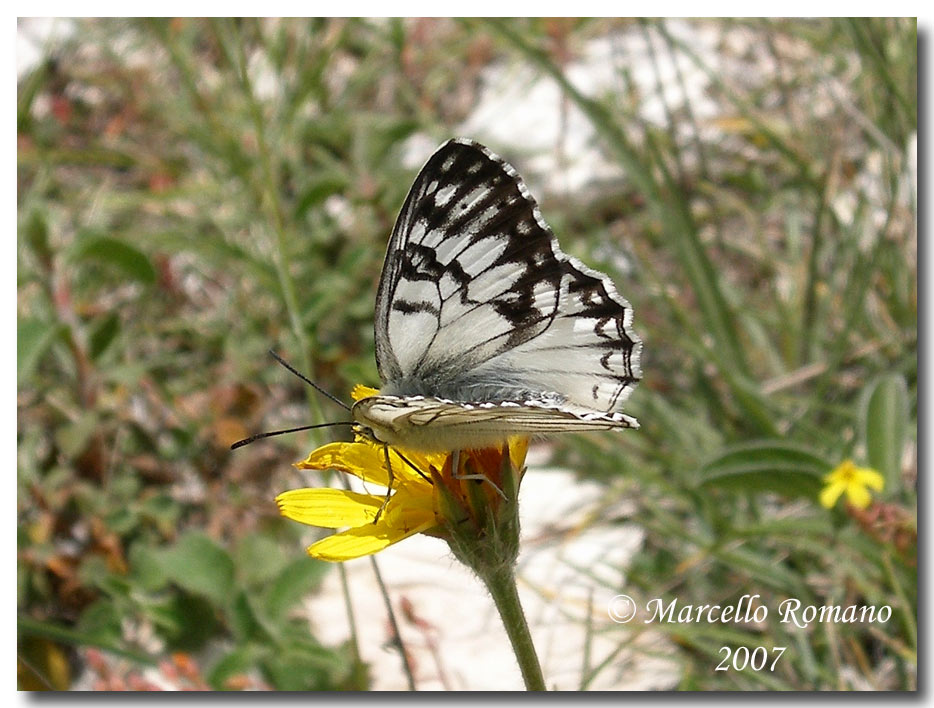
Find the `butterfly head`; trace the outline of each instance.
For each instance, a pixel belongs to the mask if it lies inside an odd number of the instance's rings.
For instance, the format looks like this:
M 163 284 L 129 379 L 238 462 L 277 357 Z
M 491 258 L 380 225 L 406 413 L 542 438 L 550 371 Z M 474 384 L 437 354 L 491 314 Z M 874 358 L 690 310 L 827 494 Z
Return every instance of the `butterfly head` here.
M 379 445 L 399 445 L 403 438 L 399 433 L 396 418 L 392 412 L 397 409 L 394 403 L 400 399 L 390 396 L 381 396 L 377 395 L 360 399 L 355 402 L 351 410 L 353 421 L 353 431 L 356 436 Z

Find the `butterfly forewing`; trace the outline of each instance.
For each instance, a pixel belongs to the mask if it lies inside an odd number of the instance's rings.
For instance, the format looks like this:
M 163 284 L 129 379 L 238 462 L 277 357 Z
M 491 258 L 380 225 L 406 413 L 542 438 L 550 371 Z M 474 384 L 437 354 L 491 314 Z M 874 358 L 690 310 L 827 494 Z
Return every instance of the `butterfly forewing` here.
M 403 396 L 424 396 L 464 403 L 503 402 L 542 404 L 528 424 L 555 425 L 542 419 L 560 417 L 560 408 L 588 413 L 613 414 L 639 378 L 639 340 L 631 330 L 631 309 L 608 278 L 562 253 L 522 180 L 512 167 L 482 146 L 467 140 L 450 140 L 428 160 L 413 184 L 391 236 L 375 306 L 377 363 L 384 386 L 381 393 Z M 515 416 L 498 421 L 504 425 L 518 424 Z

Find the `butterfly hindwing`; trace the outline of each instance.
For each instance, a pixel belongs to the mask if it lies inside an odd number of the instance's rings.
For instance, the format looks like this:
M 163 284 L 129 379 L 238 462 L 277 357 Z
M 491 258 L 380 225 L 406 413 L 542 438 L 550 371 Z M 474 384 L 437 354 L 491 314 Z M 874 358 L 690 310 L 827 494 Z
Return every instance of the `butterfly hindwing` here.
M 421 450 L 435 450 L 481 448 L 501 442 L 504 438 L 504 432 L 513 435 L 526 435 L 593 430 L 605 430 L 639 427 L 634 419 L 621 413 L 605 414 L 565 409 L 534 402 L 519 403 L 512 401 L 469 403 L 417 396 L 403 397 L 380 395 L 359 400 L 354 407 L 355 416 L 366 421 L 380 431 L 380 442 Z
M 484 147 L 463 139 L 444 144 L 429 160 L 416 178 L 393 230 L 378 291 L 376 311 L 377 362 L 386 393 L 424 396 L 461 401 L 536 401 L 556 410 L 564 405 L 598 413 L 615 412 L 639 377 L 638 356 L 641 344 L 631 330 L 631 309 L 608 278 L 562 253 L 529 192 L 514 169 Z

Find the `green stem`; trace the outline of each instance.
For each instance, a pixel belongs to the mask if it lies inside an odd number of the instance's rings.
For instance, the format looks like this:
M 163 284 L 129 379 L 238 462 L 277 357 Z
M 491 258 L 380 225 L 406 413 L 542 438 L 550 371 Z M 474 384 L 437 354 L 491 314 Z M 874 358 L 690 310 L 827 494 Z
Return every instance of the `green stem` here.
M 403 643 L 397 620 L 393 609 L 387 589 L 383 581 L 379 567 L 375 557 L 370 556 L 371 565 L 382 597 L 388 612 L 388 617 L 393 634 L 393 638 L 392 643 L 399 653 L 402 660 L 403 669 L 406 676 L 409 690 L 414 692 L 416 689 L 415 679 L 408 652 L 407 652 Z
M 547 691 L 541 668 L 525 616 L 520 602 L 513 568 L 509 565 L 505 565 L 480 576 L 490 593 L 499 612 L 521 671 L 527 690 L 534 691 Z

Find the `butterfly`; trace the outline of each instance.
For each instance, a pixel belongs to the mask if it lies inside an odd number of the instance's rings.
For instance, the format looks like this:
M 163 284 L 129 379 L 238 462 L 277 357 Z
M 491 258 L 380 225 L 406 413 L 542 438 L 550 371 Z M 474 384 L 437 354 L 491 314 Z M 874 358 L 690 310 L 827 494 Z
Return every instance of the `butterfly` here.
M 414 181 L 392 231 L 378 288 L 375 310 L 375 342 L 377 366 L 382 383 L 379 394 L 358 400 L 351 409 L 356 433 L 381 444 L 431 453 L 497 446 L 512 436 L 636 428 L 639 423 L 619 410 L 640 377 L 641 341 L 632 329 L 632 309 L 607 276 L 564 254 L 517 170 L 487 148 L 469 139 L 453 139 L 443 144 L 428 160 Z

